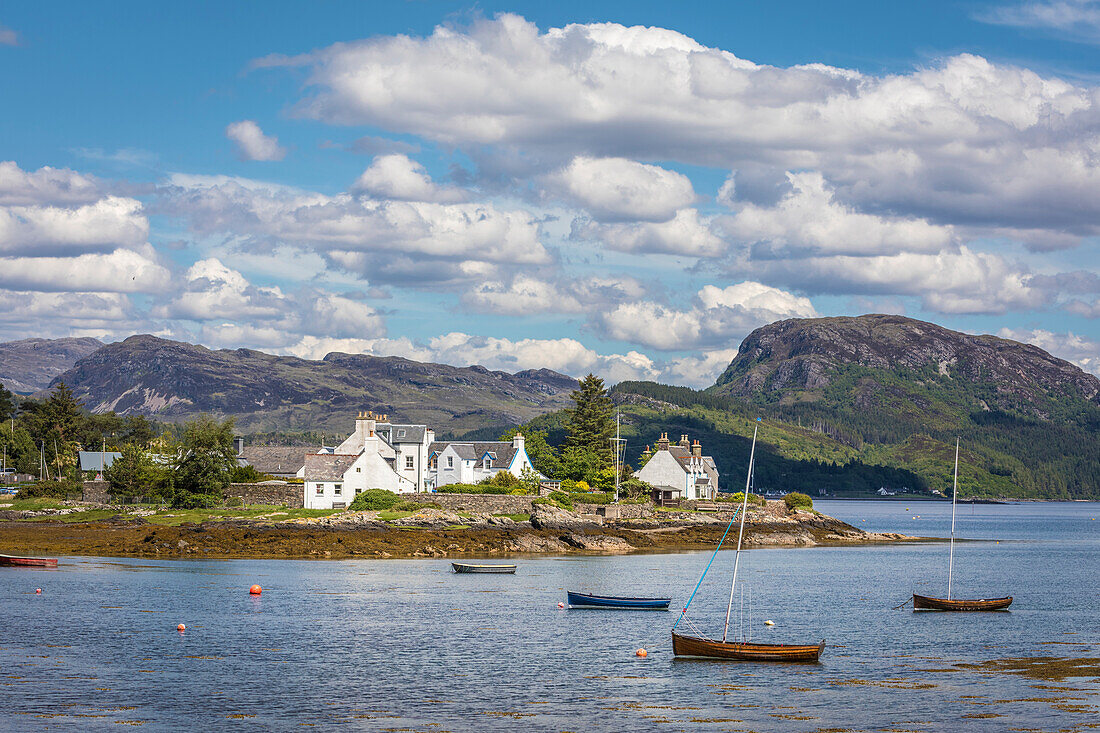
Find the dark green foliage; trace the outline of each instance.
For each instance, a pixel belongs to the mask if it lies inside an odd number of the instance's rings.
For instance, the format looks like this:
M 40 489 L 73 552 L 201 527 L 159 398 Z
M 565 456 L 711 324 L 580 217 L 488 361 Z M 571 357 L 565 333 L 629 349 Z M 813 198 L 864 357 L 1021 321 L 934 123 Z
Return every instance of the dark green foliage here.
M 812 510 L 813 504 L 811 497 L 803 493 L 797 492 L 790 492 L 784 496 L 784 502 L 789 509 L 801 509 Z
M 479 484 L 475 485 L 469 484 L 455 483 L 445 485 L 436 489 L 436 493 L 464 494 L 498 494 L 500 495 L 512 493 L 513 489 L 505 487 L 488 484 Z
M 535 469 L 543 475 L 550 478 L 558 478 L 562 470 L 561 461 L 556 450 L 548 441 L 548 435 L 546 430 L 541 430 L 528 425 L 524 425 L 506 432 L 498 439 L 511 442 L 517 432 L 522 432 L 525 439 L 525 450 Z
M 71 499 L 80 500 L 82 493 L 82 487 L 80 483 L 67 479 L 49 480 L 38 481 L 22 487 L 16 496 L 17 499 L 24 499 L 46 497 L 64 499 Z
M 142 448 L 131 443 L 123 446 L 121 450 L 122 455 L 104 470 L 103 476 L 110 484 L 112 495 L 122 500 L 131 500 L 145 495 L 158 487 L 161 472 Z
M 398 496 L 394 492 L 383 489 L 367 489 L 356 496 L 349 507 L 350 510 L 357 511 L 377 511 L 391 509 L 401 501 Z
M 716 502 L 741 504 L 745 499 L 743 490 L 735 493 L 719 493 L 715 500 Z M 761 496 L 751 492 L 750 491 L 747 502 L 749 505 L 766 506 L 766 500 Z
M 495 473 L 491 476 L 480 481 L 478 485 L 485 487 L 489 486 L 494 487 L 509 489 L 515 488 L 521 485 L 521 480 L 509 471 L 502 470 Z
M 28 431 L 17 421 L 13 431 L 10 421 L 6 424 L 0 424 L 0 453 L 6 454 L 6 467 L 15 468 L 17 472 L 37 475 L 39 470 L 39 462 L 40 454 Z
M 252 465 L 238 466 L 233 467 L 230 472 L 230 479 L 231 483 L 255 483 L 272 479 L 272 477 L 260 472 Z
M 608 505 L 612 503 L 614 499 L 613 493 L 607 492 L 589 492 L 585 493 L 569 493 L 568 495 L 573 502 L 578 503 L 584 503 L 600 505 Z
M 566 449 L 579 449 L 600 456 L 605 463 L 611 463 L 611 448 L 610 439 L 614 433 L 614 425 L 611 419 L 612 411 L 612 403 L 602 380 L 590 373 L 581 382 L 579 388 L 570 394 L 575 405 L 568 410 L 567 437 L 565 443 Z
M 393 505 L 392 509 L 395 511 L 417 511 L 421 509 L 428 508 L 440 509 L 441 507 L 438 503 L 430 502 L 424 503 L 408 500 L 403 500 Z
M 15 401 L 12 393 L 4 387 L 3 383 L 0 383 L 0 421 L 8 420 L 15 414 Z
M 554 491 L 549 494 L 547 498 L 553 503 L 561 508 L 571 510 L 574 508 L 573 499 L 571 495 L 560 491 Z
M 207 415 L 203 415 L 184 427 L 183 437 L 174 471 L 175 494 L 172 506 L 190 508 L 215 505 L 209 503 L 209 497 L 221 497 L 224 488 L 230 483 L 231 473 L 237 465 L 234 443 L 233 420 L 219 421 Z
M 621 498 L 635 498 L 648 497 L 652 488 L 650 484 L 634 477 L 632 477 L 620 482 L 619 492 Z

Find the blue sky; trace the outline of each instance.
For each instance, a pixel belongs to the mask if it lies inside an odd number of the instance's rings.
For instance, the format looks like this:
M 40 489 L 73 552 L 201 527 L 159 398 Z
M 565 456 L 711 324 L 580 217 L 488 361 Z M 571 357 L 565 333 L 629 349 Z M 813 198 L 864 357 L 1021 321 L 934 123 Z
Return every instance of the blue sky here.
M 1100 200 L 1100 3 L 1084 0 L 1038 0 L 1019 3 L 726 3 L 369 3 L 15 4 L 0 9 L 0 65 L 4 110 L 0 124 L 0 339 L 88 334 L 110 341 L 145 331 L 225 349 L 243 346 L 318 359 L 334 349 L 515 370 L 534 367 L 705 386 L 721 371 L 749 330 L 779 318 L 897 312 L 960 329 L 1032 342 L 1095 373 L 1100 371 L 1100 263 L 1096 253 Z

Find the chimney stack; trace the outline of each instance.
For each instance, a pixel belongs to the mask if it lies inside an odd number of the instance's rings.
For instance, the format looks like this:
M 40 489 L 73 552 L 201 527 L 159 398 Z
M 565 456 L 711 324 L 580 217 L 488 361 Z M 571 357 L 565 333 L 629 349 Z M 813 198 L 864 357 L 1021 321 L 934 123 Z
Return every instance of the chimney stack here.
M 688 448 L 690 447 L 690 443 L 687 435 L 682 433 L 679 443 L 680 447 Z
M 699 440 L 695 440 L 692 446 L 692 455 L 696 457 L 701 457 L 701 445 Z
M 667 433 L 661 433 L 660 437 L 657 443 L 657 450 L 668 450 L 669 446 L 669 441 Z
M 514 436 L 512 440 L 512 445 L 516 452 L 525 451 L 525 437 L 518 431 Z

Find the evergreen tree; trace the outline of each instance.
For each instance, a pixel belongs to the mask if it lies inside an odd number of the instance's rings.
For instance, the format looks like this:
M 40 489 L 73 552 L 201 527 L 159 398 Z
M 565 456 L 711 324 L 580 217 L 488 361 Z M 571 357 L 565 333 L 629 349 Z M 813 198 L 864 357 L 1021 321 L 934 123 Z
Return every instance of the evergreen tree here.
M 15 409 L 15 403 L 12 393 L 4 387 L 3 383 L 0 383 L 0 420 L 8 420 L 14 415 Z
M 121 450 L 122 455 L 104 470 L 104 478 L 109 482 L 114 495 L 128 499 L 144 495 L 150 487 L 155 466 L 149 456 L 138 446 L 131 443 L 126 443 Z
M 232 470 L 237 466 L 232 417 L 222 422 L 204 414 L 185 426 L 174 474 L 175 490 L 173 505 L 179 507 L 196 507 L 221 503 L 222 491 L 230 483 Z
M 614 433 L 614 425 L 611 419 L 612 403 L 602 380 L 591 373 L 582 380 L 579 388 L 570 394 L 575 406 L 568 410 L 567 436 L 565 444 L 566 449 L 580 449 L 597 454 L 604 461 L 610 464 L 612 455 L 610 441 Z

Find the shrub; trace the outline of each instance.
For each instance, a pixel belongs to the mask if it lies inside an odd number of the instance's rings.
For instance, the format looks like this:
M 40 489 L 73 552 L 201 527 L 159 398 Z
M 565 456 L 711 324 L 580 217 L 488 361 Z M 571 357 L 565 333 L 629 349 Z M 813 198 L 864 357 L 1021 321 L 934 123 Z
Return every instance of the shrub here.
M 242 497 L 236 496 L 228 496 L 225 501 L 225 506 L 230 508 L 241 507 L 243 506 L 243 501 Z
M 369 510 L 381 510 L 392 509 L 400 500 L 397 494 L 391 491 L 383 489 L 367 489 L 356 496 L 349 507 L 350 510 L 358 511 Z
M 573 487 L 573 492 L 586 492 L 590 490 L 590 485 L 585 481 L 581 480 L 576 482 Z
M 511 489 L 521 484 L 521 480 L 509 471 L 503 470 L 495 473 L 479 482 L 479 486 L 490 487 L 497 487 Z
M 798 509 L 813 510 L 813 502 L 811 497 L 801 492 L 790 492 L 784 497 L 784 501 L 789 509 Z
M 560 491 L 554 491 L 549 494 L 548 499 L 556 505 L 564 509 L 571 510 L 573 509 L 573 500 L 570 495 Z
M 72 495 L 78 499 L 83 490 L 80 484 L 68 479 L 59 480 L 43 480 L 21 487 L 16 495 L 16 499 L 25 499 L 45 497 L 65 499 Z
M 527 495 L 529 492 L 526 487 L 518 487 L 513 489 L 508 493 L 511 495 Z
M 715 502 L 732 503 L 740 504 L 744 499 L 744 492 L 738 492 L 734 494 L 720 493 L 715 498 Z M 766 500 L 761 496 L 750 492 L 748 499 L 748 504 L 762 506 L 766 505 Z
M 232 467 L 230 471 L 230 481 L 233 483 L 256 483 L 271 479 L 272 477 L 259 472 L 254 466 L 250 465 Z
M 433 508 L 438 509 L 442 507 L 439 504 L 430 502 L 424 503 L 408 500 L 401 500 L 394 504 L 391 510 L 398 511 L 412 511 L 414 512 L 424 508 Z
M 574 493 L 568 494 L 573 502 L 601 505 L 608 505 L 612 503 L 614 497 L 613 493 Z

